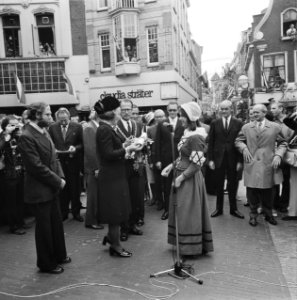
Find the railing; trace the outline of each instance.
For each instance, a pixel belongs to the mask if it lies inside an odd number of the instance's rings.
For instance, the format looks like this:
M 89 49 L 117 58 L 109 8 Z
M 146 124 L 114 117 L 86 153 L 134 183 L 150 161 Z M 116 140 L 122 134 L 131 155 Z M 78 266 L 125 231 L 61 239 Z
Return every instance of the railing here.
M 111 10 L 119 9 L 123 8 L 127 9 L 128 8 L 137 8 L 138 6 L 138 0 L 112 0 L 111 3 Z

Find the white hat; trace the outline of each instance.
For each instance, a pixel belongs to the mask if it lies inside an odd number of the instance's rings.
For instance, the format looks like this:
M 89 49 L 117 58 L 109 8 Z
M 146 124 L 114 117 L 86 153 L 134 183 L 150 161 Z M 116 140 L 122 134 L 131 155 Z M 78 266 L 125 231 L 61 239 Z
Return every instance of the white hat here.
M 154 113 L 152 112 L 150 112 L 145 115 L 146 124 L 148 125 L 153 121 L 154 117 Z
M 201 109 L 199 105 L 195 102 L 192 101 L 181 105 L 181 107 L 186 113 L 190 121 L 194 122 L 198 120 L 200 118 L 201 114 Z

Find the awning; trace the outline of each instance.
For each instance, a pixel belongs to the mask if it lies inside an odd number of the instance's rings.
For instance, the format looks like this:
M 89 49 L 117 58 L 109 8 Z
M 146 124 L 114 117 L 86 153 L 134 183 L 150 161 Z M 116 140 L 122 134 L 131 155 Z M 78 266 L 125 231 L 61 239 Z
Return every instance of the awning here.
M 277 101 L 281 100 L 283 97 L 283 93 L 281 92 L 274 92 L 270 93 L 255 93 L 254 96 L 254 104 L 262 104 L 269 103 L 269 101 L 268 100 L 272 98 Z

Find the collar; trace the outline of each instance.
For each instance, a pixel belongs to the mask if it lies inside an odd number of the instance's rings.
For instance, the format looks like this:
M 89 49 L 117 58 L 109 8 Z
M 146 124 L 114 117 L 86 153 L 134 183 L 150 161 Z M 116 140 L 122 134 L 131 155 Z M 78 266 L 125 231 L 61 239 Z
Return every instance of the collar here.
M 40 127 L 35 123 L 31 121 L 28 123 L 40 133 L 43 134 L 45 133 L 45 129 Z
M 97 128 L 99 127 L 99 123 L 95 120 L 91 120 Z
M 176 117 L 173 119 L 169 117 L 168 118 L 170 124 L 175 124 L 177 122 L 178 118 L 179 117 Z
M 61 128 L 66 128 L 66 130 L 68 130 L 69 124 L 69 122 L 66 126 L 64 125 L 60 125 Z

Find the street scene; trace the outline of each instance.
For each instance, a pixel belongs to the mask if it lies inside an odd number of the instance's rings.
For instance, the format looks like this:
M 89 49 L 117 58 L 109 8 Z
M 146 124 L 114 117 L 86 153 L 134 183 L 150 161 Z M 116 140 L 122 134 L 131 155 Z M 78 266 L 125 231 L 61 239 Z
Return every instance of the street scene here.
M 147 299 L 154 300 L 177 299 L 297 300 L 297 4 L 297 0 L 216 0 L 210 1 L 168 0 L 2 0 L 0 4 L 0 300 L 17 299 Z

